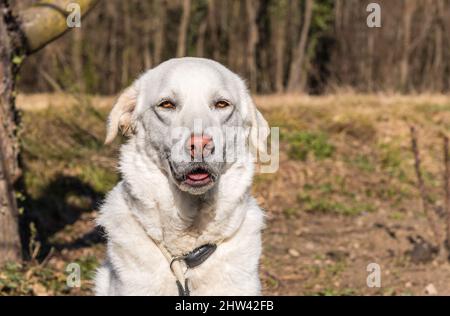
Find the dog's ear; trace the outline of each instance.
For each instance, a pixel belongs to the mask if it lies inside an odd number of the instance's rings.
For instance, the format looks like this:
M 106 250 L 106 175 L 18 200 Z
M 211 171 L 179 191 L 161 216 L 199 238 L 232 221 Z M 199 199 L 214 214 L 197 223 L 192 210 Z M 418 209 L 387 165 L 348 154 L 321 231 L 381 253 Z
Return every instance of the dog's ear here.
M 107 127 L 107 131 L 106 135 L 105 144 L 108 144 L 112 142 L 116 136 L 119 129 L 124 136 L 130 136 L 134 131 L 134 125 L 132 119 L 132 114 L 136 106 L 138 92 L 136 83 L 135 83 L 124 90 L 120 95 L 116 101 L 110 113 L 108 120 Z
M 250 143 L 253 148 L 260 152 L 265 153 L 267 152 L 266 148 L 267 142 L 267 138 L 270 133 L 269 125 L 263 116 L 258 110 L 249 94 L 248 96 L 249 112 L 251 118 L 250 139 Z

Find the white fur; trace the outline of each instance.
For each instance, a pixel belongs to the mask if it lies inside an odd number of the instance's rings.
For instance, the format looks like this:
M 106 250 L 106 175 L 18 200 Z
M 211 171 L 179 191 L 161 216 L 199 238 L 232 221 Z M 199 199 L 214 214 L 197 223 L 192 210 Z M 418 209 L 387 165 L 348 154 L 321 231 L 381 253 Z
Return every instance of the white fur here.
M 169 267 L 169 263 L 155 243 L 162 243 L 172 255 L 180 255 L 207 243 L 218 243 L 217 249 L 204 263 L 192 269 L 188 269 L 185 276 L 189 279 L 189 287 L 192 295 L 261 295 L 258 271 L 259 259 L 261 251 L 261 230 L 263 226 L 263 213 L 254 199 L 249 195 L 254 170 L 250 157 L 244 157 L 231 165 L 219 179 L 215 193 L 206 194 L 212 203 L 207 203 L 200 209 L 195 205 L 190 205 L 184 194 L 173 185 L 159 163 L 143 152 L 147 150 L 141 134 L 137 131 L 121 149 L 120 169 L 123 179 L 108 195 L 101 209 L 98 224 L 104 227 L 107 233 L 107 258 L 97 273 L 95 281 L 96 285 L 95 291 L 97 295 L 178 295 L 176 280 Z M 193 79 L 188 72 L 179 73 L 179 84 L 193 85 L 192 81 L 197 81 L 197 86 L 207 85 L 212 79 L 198 72 Z M 147 96 L 140 95 L 153 92 L 141 88 L 138 92 L 137 100 L 138 104 L 133 116 L 138 117 Z M 147 80 L 158 81 L 157 69 L 145 73 L 135 85 L 141 84 Z M 234 81 L 241 79 L 234 75 L 217 66 L 222 75 Z M 202 90 L 190 87 L 194 98 L 202 99 Z M 179 64 L 193 59 L 176 59 L 168 62 Z M 212 61 L 196 59 L 199 63 L 212 64 Z M 164 82 L 159 82 L 157 89 L 164 90 Z M 240 111 L 249 113 L 257 109 L 247 108 Z M 245 90 L 235 92 L 245 95 L 249 93 Z M 111 120 L 119 122 L 117 117 Z M 246 87 L 243 83 L 238 87 Z

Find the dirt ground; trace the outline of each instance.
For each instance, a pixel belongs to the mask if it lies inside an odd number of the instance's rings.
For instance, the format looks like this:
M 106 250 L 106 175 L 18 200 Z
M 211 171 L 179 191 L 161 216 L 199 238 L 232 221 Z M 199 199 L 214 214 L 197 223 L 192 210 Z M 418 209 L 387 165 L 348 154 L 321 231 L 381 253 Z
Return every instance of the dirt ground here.
M 261 274 L 264 295 L 450 295 L 450 266 L 445 248 L 436 249 L 436 237 L 422 208 L 417 187 L 409 128 L 412 124 L 417 129 L 422 171 L 427 193 L 426 206 L 438 228 L 440 246 L 444 243 L 446 223 L 443 182 L 442 135 L 450 131 L 450 97 L 438 95 L 419 95 L 415 96 L 339 94 L 319 97 L 305 96 L 257 96 L 256 101 L 271 125 L 280 128 L 280 165 L 277 173 L 256 175 L 253 192 L 267 214 L 266 225 L 263 235 L 263 255 L 261 259 Z M 103 147 L 104 122 L 113 98 L 57 95 L 19 95 L 18 104 L 23 111 L 23 141 L 27 191 L 22 199 L 31 245 L 30 263 L 10 264 L 0 271 L 0 295 L 20 294 L 29 295 L 91 295 L 92 275 L 104 255 L 104 247 L 101 235 L 95 228 L 96 206 L 118 179 L 115 169 L 119 140 L 111 147 Z M 69 288 L 65 283 L 67 273 L 64 268 L 71 262 L 80 263 L 82 271 L 82 288 Z M 370 273 L 367 269 L 370 263 L 378 264 L 381 274 L 381 287 L 368 287 L 367 280 Z

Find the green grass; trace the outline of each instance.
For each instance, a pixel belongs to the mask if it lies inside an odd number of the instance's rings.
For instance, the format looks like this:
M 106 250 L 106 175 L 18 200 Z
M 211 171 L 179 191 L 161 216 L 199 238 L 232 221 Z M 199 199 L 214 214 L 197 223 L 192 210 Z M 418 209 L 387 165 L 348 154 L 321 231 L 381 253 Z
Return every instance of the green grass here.
M 301 206 L 304 211 L 311 212 L 329 214 L 335 214 L 349 216 L 354 216 L 359 215 L 366 212 L 372 212 L 375 210 L 373 205 L 367 203 L 363 203 L 355 201 L 351 201 L 350 203 L 344 203 L 332 200 L 333 199 L 322 197 L 312 197 L 310 194 L 300 193 L 297 198 L 298 202 Z
M 348 163 L 354 166 L 360 170 L 366 172 L 374 172 L 376 169 L 376 165 L 373 160 L 369 155 L 359 154 L 357 156 L 352 159 L 348 159 L 347 162 Z
M 76 262 L 80 265 L 81 271 L 82 280 L 92 280 L 94 276 L 95 272 L 99 265 L 98 259 L 94 256 L 90 255 L 86 256 L 84 256 L 78 259 Z
M 358 292 L 354 289 L 350 288 L 338 289 L 330 288 L 326 288 L 322 290 L 317 292 L 310 292 L 305 295 L 314 296 L 351 296 L 358 295 Z
M 290 159 L 305 161 L 311 153 L 316 159 L 323 159 L 331 157 L 335 151 L 335 147 L 330 143 L 326 134 L 306 131 L 298 131 L 300 132 L 289 133 L 285 138 L 289 144 L 288 155 Z
M 422 113 L 427 114 L 427 115 L 440 113 L 445 112 L 450 112 L 450 104 L 431 104 L 425 103 L 427 104 L 420 104 L 415 106 L 415 110 L 418 112 Z
M 380 159 L 380 165 L 383 170 L 392 177 L 396 178 L 403 182 L 407 182 L 409 179 L 407 175 L 408 174 L 405 168 L 405 161 L 413 154 L 406 150 L 399 147 L 399 146 L 392 143 L 383 143 L 378 145 L 378 152 Z
M 405 214 L 404 213 L 397 211 L 395 211 L 389 214 L 389 218 L 396 221 L 401 221 L 405 218 Z
M 303 187 L 304 190 L 307 191 L 317 191 L 322 194 L 330 194 L 336 192 L 337 190 L 334 184 L 330 182 L 326 182 L 324 183 L 314 184 L 306 183 Z
M 283 213 L 286 218 L 294 218 L 298 213 L 298 208 L 296 207 L 290 207 L 283 209 Z

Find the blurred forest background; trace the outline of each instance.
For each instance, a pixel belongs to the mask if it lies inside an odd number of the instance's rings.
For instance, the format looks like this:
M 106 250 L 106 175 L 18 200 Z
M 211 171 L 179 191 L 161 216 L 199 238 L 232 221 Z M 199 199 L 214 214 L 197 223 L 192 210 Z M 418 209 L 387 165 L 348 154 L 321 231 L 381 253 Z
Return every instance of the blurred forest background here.
M 252 91 L 260 93 L 288 92 L 325 93 L 347 88 L 361 92 L 392 91 L 400 92 L 449 91 L 450 84 L 450 2 L 446 0 L 390 0 L 376 1 L 382 7 L 380 28 L 369 28 L 366 24 L 367 15 L 366 8 L 371 1 L 363 0 L 176 0 L 109 0 L 100 2 L 84 21 L 80 29 L 75 29 L 28 60 L 20 75 L 20 89 L 27 92 L 69 90 L 100 94 L 114 94 L 124 88 L 141 72 L 169 58 L 188 55 L 212 58 L 226 65 L 247 79 Z M 17 6 L 28 6 L 33 0 L 12 1 Z

